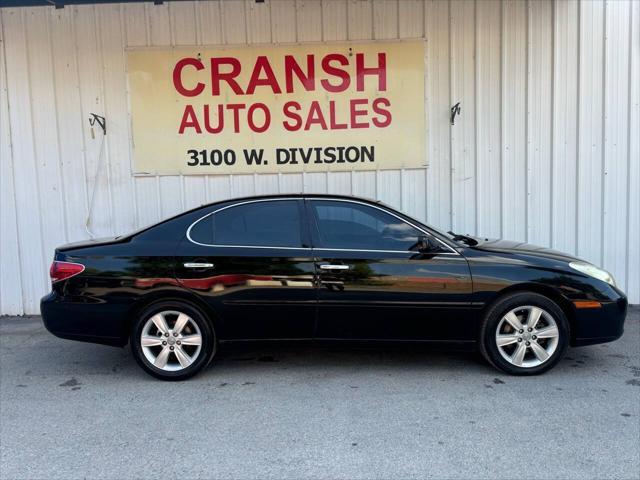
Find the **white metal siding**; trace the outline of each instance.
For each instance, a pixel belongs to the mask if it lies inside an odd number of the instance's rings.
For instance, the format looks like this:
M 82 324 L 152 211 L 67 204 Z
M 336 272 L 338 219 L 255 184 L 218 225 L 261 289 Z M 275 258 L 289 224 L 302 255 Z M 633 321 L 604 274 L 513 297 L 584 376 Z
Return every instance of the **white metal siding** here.
M 84 225 L 95 183 L 95 201 L 90 228 L 97 236 L 117 235 L 199 204 L 233 196 L 274 192 L 333 192 L 376 197 L 439 227 L 468 233 L 527 241 L 567 251 L 611 270 L 634 304 L 640 301 L 640 1 L 405 0 L 273 0 L 258 5 L 252 0 L 228 0 L 221 2 L 179 2 L 160 5 L 143 4 L 0 9 L 0 314 L 38 313 L 38 299 L 49 290 L 47 270 L 55 245 L 88 237 Z M 210 176 L 132 177 L 124 48 L 130 46 L 202 45 L 402 38 L 426 38 L 427 169 L 396 171 Z M 104 162 L 99 163 L 100 136 L 92 137 L 87 120 L 90 112 L 106 115 L 108 124 Z M 449 125 L 449 108 L 460 100 L 462 111 L 453 127 Z

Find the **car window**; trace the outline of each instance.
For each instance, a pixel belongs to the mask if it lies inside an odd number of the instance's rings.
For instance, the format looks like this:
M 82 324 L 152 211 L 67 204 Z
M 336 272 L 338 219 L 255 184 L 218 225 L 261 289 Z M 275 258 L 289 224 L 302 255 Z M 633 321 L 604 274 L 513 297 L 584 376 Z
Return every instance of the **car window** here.
M 251 246 L 296 247 L 301 247 L 301 220 L 297 200 L 275 200 L 264 202 L 252 202 L 223 209 L 205 218 L 193 225 L 190 232 L 191 239 L 196 242 L 207 245 Z
M 378 250 L 391 250 L 406 251 L 415 248 L 419 237 L 423 233 L 400 219 L 379 209 L 360 204 L 348 202 L 322 201 L 311 201 L 310 204 L 316 219 L 316 228 L 312 229 L 314 238 L 314 246 L 321 248 Z

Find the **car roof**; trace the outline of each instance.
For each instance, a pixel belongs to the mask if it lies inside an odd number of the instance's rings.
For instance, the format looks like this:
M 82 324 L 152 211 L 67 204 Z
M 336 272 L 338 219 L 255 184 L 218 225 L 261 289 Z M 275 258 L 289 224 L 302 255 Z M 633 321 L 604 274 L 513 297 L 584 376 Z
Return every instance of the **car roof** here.
M 349 195 L 339 194 L 307 193 L 279 193 L 277 194 L 253 195 L 252 196 L 234 197 L 201 205 L 204 206 L 213 205 L 221 203 L 241 201 L 269 199 L 288 198 L 315 198 L 338 199 L 356 200 L 371 203 L 381 204 L 383 202 L 373 199 Z
M 217 205 L 251 201 L 256 200 L 263 200 L 283 198 L 319 198 L 332 199 L 355 200 L 366 203 L 381 205 L 395 211 L 393 208 L 377 200 L 354 196 L 335 194 L 305 193 L 280 193 L 278 194 L 271 194 L 237 197 L 233 197 L 225 199 L 220 199 L 213 202 L 206 203 L 181 212 L 150 225 L 143 227 L 123 236 L 130 236 L 137 235 L 156 226 L 163 224 L 200 210 Z
M 278 194 L 271 194 L 236 197 L 222 199 L 212 202 L 203 204 L 181 212 L 152 224 L 143 227 L 121 236 L 123 238 L 136 236 L 141 234 L 161 225 L 171 222 L 185 216 L 213 206 L 225 204 L 232 204 L 242 202 L 248 202 L 256 200 L 264 200 L 284 198 L 296 198 L 300 199 L 305 198 L 318 198 L 331 199 L 354 200 L 365 203 L 381 205 L 394 211 L 396 210 L 380 201 L 366 198 L 347 195 L 333 194 L 307 193 L 280 193 Z M 404 215 L 400 212 L 396 212 L 402 215 Z
M 448 240 L 444 241 L 439 233 L 433 231 L 433 228 L 418 220 L 380 201 L 372 199 L 350 195 L 338 194 L 314 193 L 281 193 L 277 194 L 271 194 L 247 196 L 224 199 L 201 205 L 184 212 L 179 213 L 172 217 L 163 220 L 155 224 L 145 227 L 122 237 L 132 237 L 138 235 L 179 218 L 202 210 L 214 206 L 227 204 L 232 205 L 236 203 L 249 202 L 257 200 L 284 199 L 292 199 L 315 198 L 331 200 L 331 199 L 356 201 L 368 204 L 382 206 L 408 221 L 414 222 L 429 230 L 431 234 L 437 237 L 450 248 L 454 248 Z

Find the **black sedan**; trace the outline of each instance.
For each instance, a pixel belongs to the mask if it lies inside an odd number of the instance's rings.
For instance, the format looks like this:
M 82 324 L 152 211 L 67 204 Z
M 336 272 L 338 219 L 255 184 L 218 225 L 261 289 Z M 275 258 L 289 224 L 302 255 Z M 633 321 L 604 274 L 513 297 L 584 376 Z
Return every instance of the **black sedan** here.
M 41 300 L 41 311 L 47 330 L 62 338 L 119 346 L 129 343 L 136 360 L 145 371 L 164 380 L 180 380 L 196 374 L 212 360 L 220 343 L 243 340 L 344 340 L 436 342 L 464 348 L 477 348 L 492 365 L 508 373 L 526 375 L 543 373 L 558 363 L 569 345 L 578 346 L 612 341 L 622 336 L 628 301 L 608 272 L 560 252 L 516 242 L 483 239 L 441 232 L 378 202 L 343 196 L 315 195 L 276 195 L 230 200 L 200 207 L 126 236 L 71 244 L 57 248 L 51 269 L 52 291 Z

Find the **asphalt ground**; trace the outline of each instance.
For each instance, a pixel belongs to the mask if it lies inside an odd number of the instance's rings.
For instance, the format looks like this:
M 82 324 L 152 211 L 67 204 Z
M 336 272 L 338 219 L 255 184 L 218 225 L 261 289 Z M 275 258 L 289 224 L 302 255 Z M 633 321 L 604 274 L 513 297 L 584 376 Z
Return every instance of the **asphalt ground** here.
M 38 317 L 0 318 L 0 479 L 72 478 L 349 478 L 517 478 L 640 479 L 640 310 L 634 307 L 629 316 L 623 338 L 610 344 L 570 349 L 564 361 L 546 375 L 526 378 L 512 377 L 496 371 L 474 354 L 436 351 L 422 347 L 366 348 L 351 346 L 252 345 L 221 349 L 219 360 L 198 376 L 183 383 L 167 383 L 153 379 L 137 367 L 128 350 L 56 339 L 46 331 Z

